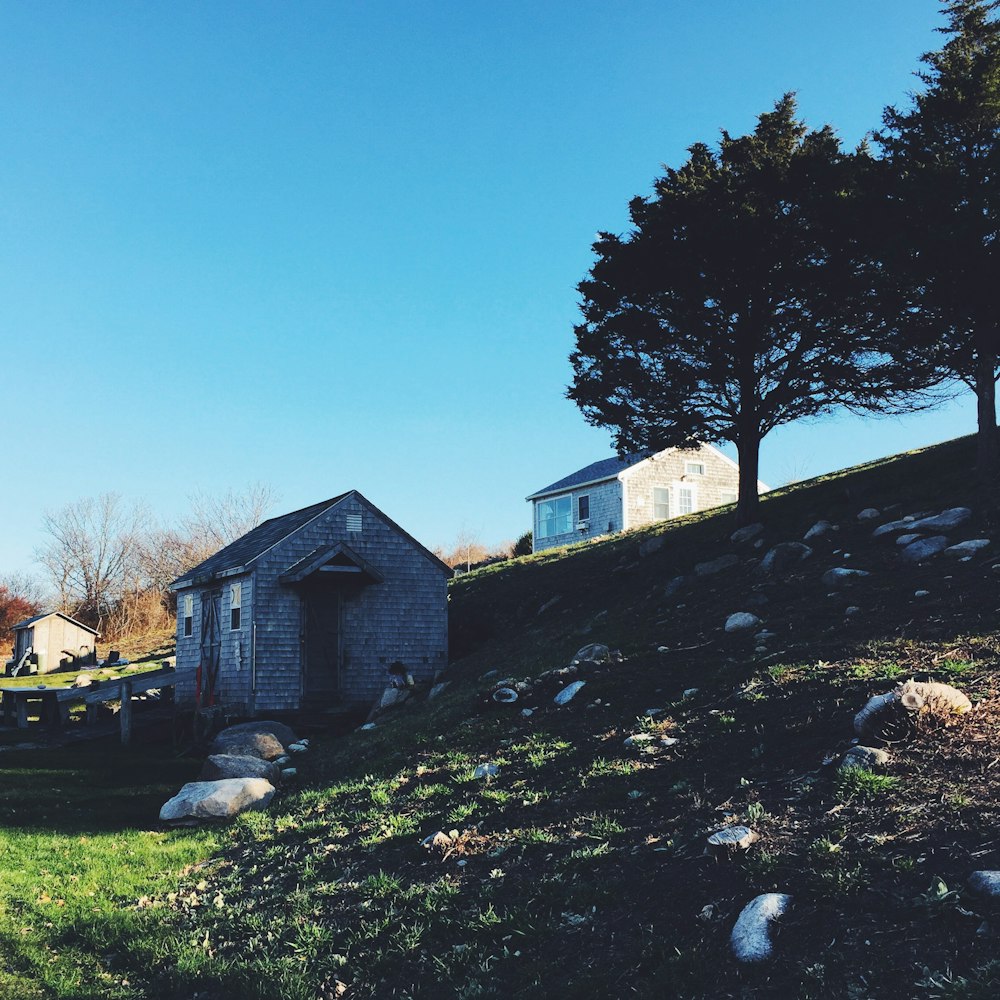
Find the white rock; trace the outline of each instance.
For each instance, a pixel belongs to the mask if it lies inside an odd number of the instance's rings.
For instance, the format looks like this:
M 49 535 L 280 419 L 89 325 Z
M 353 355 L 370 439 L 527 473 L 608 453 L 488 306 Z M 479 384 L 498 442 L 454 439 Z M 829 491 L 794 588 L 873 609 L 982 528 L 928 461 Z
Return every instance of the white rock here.
M 555 696 L 553 700 L 556 705 L 562 706 L 568 704 L 584 686 L 586 681 L 578 680 L 571 683 L 564 688 Z
M 499 774 L 499 767 L 493 763 L 479 764 L 475 769 L 473 777 L 477 779 L 489 778 L 494 777 Z
M 865 508 L 857 514 L 857 520 L 862 522 L 876 519 L 881 516 L 881 512 L 875 508 Z
M 740 633 L 755 629 L 761 624 L 761 619 L 751 613 L 745 612 L 736 612 L 728 617 L 725 623 L 725 631 L 728 633 Z
M 758 835 L 748 827 L 742 826 L 733 826 L 724 828 L 707 837 L 709 848 L 719 851 L 725 851 L 746 850 L 759 839 Z
M 177 794 L 163 805 L 159 815 L 161 821 L 175 824 L 192 825 L 204 820 L 228 820 L 247 810 L 265 808 L 273 797 L 276 788 L 263 778 L 230 778 L 216 781 L 186 783 Z
M 593 643 L 583 647 L 577 651 L 573 658 L 573 662 L 594 662 L 603 663 L 609 661 L 611 658 L 610 648 L 606 645 L 597 643 Z
M 775 893 L 766 893 L 758 896 L 744 907 L 735 924 L 731 936 L 731 948 L 737 961 L 748 963 L 763 962 L 773 955 L 773 945 L 771 939 L 771 925 L 787 911 L 792 902 L 792 898 L 789 894 Z
M 93 683 L 93 678 L 85 674 L 80 674 L 75 679 L 72 686 L 76 688 L 90 687 Z
M 681 741 L 677 738 L 666 736 L 660 736 L 660 744 L 664 747 L 671 747 L 679 743 Z
M 989 546 L 991 543 L 989 539 L 971 539 L 951 546 L 944 550 L 944 556 L 961 558 L 971 556 Z

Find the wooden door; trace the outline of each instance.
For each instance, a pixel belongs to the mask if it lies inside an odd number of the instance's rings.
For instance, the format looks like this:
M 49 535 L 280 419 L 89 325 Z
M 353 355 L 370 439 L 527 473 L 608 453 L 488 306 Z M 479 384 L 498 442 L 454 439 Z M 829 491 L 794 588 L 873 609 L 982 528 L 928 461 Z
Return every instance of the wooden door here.
M 342 596 L 339 590 L 328 586 L 307 591 L 303 596 L 305 625 L 305 681 L 305 696 L 329 699 L 339 695 L 342 651 Z
M 202 703 L 209 706 L 214 704 L 221 655 L 221 589 L 209 592 L 202 592 L 201 598 L 202 604 L 201 639 L 200 645 L 202 678 Z

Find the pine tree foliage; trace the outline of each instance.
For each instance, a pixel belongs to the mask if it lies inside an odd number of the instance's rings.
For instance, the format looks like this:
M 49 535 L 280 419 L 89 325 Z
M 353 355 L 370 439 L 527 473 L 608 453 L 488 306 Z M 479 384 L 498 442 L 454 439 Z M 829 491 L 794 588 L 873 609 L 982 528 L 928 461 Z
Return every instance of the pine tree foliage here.
M 953 0 L 944 7 L 947 23 L 939 30 L 948 37 L 942 49 L 924 54 L 917 76 L 923 86 L 906 110 L 885 109 L 883 131 L 875 136 L 885 153 L 887 186 L 880 252 L 889 275 L 906 290 L 907 306 L 902 312 L 901 352 L 912 357 L 915 350 L 938 366 L 942 375 L 966 383 L 978 394 L 979 470 L 985 480 L 995 480 L 998 469 L 995 386 L 999 374 L 1000 316 L 995 300 L 1000 271 L 1000 25 L 998 0 Z
M 619 452 L 725 440 L 737 445 L 741 470 L 737 519 L 744 524 L 755 517 L 760 442 L 774 427 L 841 406 L 874 410 L 892 408 L 905 380 L 878 349 L 879 323 L 871 299 L 874 284 L 851 225 L 852 192 L 873 164 L 866 147 L 846 154 L 830 126 L 811 132 L 797 117 L 794 96 L 788 93 L 758 123 L 752 134 L 735 137 L 723 131 L 717 151 L 702 143 L 691 146 L 687 163 L 656 180 L 653 198 L 635 198 L 630 205 L 632 230 L 624 237 L 602 232 L 593 248 L 598 258 L 580 287 L 583 322 L 576 327 L 576 350 L 570 355 L 575 375 L 568 392 L 591 424 L 613 428 Z

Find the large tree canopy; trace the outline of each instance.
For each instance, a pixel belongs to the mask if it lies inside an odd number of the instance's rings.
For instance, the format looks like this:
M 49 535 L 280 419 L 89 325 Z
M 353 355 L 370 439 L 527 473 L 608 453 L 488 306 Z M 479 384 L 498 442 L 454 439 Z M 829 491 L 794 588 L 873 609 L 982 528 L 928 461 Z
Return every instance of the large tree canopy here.
M 865 259 L 857 250 L 851 222 L 852 188 L 871 161 L 866 148 L 847 155 L 829 126 L 811 133 L 797 117 L 794 97 L 788 94 L 760 118 L 752 134 L 735 138 L 724 131 L 717 152 L 704 144 L 692 145 L 688 162 L 656 181 L 654 197 L 630 202 L 632 231 L 624 237 L 602 232 L 593 248 L 598 258 L 580 288 L 584 321 L 576 327 L 576 350 L 570 355 L 575 377 L 568 391 L 592 424 L 613 428 L 619 451 L 726 440 L 736 444 L 740 461 L 739 522 L 746 523 L 756 515 L 760 441 L 774 427 L 839 406 L 887 410 L 897 389 L 896 377 L 876 347 L 877 329 Z
M 954 0 L 945 6 L 948 24 L 940 30 L 948 37 L 944 47 L 921 57 L 925 68 L 917 74 L 924 87 L 905 112 L 889 107 L 884 114 L 885 131 L 875 137 L 885 151 L 888 213 L 878 230 L 882 235 L 877 253 L 883 257 L 889 277 L 906 288 L 909 307 L 901 312 L 900 351 L 910 354 L 917 349 L 947 376 L 972 386 L 978 397 L 978 463 L 981 476 L 992 483 L 998 472 L 995 389 L 1000 341 L 1000 314 L 997 307 L 997 286 L 1000 276 L 1000 21 L 996 18 L 997 0 Z

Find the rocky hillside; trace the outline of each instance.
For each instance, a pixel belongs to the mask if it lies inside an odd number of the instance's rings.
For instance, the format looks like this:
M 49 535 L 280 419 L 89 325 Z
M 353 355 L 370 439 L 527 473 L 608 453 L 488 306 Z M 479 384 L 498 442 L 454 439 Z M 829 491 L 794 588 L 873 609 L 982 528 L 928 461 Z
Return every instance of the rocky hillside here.
M 148 995 L 219 997 L 771 997 L 995 997 L 1000 989 L 997 932 L 989 881 L 972 873 L 1000 869 L 1000 686 L 997 682 L 999 548 L 970 487 L 971 443 L 965 439 L 780 491 L 762 503 L 760 527 L 734 534 L 730 511 L 697 515 L 615 538 L 488 568 L 455 581 L 452 592 L 454 661 L 436 698 L 385 713 L 372 728 L 341 738 L 317 738 L 300 771 L 302 789 L 235 823 L 224 851 L 172 896 L 148 904 L 154 920 L 174 926 L 172 947 L 132 958 Z M 965 713 L 908 711 L 893 701 L 863 735 L 870 752 L 855 750 L 854 717 L 870 699 L 909 679 L 943 682 L 967 694 L 975 708 Z

